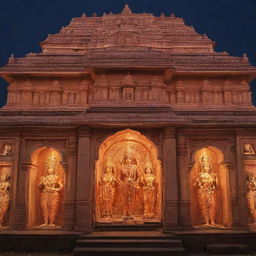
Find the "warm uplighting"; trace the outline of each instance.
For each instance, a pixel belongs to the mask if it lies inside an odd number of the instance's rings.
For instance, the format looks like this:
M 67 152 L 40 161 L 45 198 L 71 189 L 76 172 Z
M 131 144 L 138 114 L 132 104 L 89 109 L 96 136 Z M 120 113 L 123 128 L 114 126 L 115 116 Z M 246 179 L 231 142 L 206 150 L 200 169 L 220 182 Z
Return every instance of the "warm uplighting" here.
M 157 149 L 153 143 L 139 132 L 128 129 L 119 132 L 107 138 L 101 145 L 99 149 L 99 158 L 96 163 L 96 221 L 101 222 L 116 223 L 114 222 L 128 223 L 161 222 L 161 201 L 162 195 L 161 191 L 162 181 L 162 172 L 160 163 L 158 159 Z

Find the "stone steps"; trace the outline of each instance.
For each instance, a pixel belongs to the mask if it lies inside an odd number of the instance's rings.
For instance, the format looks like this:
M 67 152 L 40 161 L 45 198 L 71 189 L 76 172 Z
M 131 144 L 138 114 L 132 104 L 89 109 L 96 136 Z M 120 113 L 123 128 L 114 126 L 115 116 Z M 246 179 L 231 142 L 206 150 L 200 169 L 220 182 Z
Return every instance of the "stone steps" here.
M 159 256 L 174 255 L 181 256 L 185 255 L 185 250 L 183 246 L 182 240 L 178 239 L 175 235 L 165 235 L 159 232 L 159 233 L 147 231 L 143 232 L 131 232 L 106 232 L 100 233 L 94 232 L 93 234 L 80 236 L 76 243 L 76 246 L 73 251 L 73 255 L 104 256 L 110 255 L 117 256 L 125 256 L 123 255 L 136 256 L 146 255 Z

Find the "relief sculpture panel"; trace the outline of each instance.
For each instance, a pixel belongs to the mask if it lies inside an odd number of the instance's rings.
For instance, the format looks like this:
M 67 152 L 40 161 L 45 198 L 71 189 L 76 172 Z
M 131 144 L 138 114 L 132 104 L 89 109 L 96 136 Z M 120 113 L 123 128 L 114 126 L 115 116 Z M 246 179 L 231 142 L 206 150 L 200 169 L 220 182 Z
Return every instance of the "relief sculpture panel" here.
M 246 192 L 246 199 L 249 212 L 249 217 L 248 224 L 249 228 L 254 229 L 255 231 L 256 227 L 256 155 L 253 144 L 252 144 L 247 143 L 243 145 L 244 163 L 245 174 Z
M 9 163 L 4 162 L 0 162 L 0 228 L 4 227 L 4 220 L 8 210 L 10 201 L 10 189 L 11 183 L 10 185 L 11 169 L 11 164 Z
M 96 163 L 96 168 L 95 172 L 96 178 L 96 222 L 107 223 L 120 223 L 129 224 L 134 223 L 157 222 L 161 222 L 162 193 L 161 189 L 162 183 L 162 173 L 160 161 L 158 159 L 157 149 L 153 143 L 139 132 L 128 129 L 119 132 L 107 138 L 101 145 L 99 149 L 99 158 Z
M 11 183 L 13 161 L 14 153 L 14 142 L 10 140 L 1 140 L 0 143 L 0 228 L 7 228 L 9 223 L 9 217 L 10 213 L 9 212 L 11 196 L 11 191 L 12 181 Z

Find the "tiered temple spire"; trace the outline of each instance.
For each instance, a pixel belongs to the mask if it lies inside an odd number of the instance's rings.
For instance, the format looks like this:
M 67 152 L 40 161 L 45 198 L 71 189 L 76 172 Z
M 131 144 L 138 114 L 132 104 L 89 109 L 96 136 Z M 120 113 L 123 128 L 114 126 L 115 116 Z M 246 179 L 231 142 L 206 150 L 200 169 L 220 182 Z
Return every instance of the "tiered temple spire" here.
M 122 11 L 121 14 L 126 14 L 127 15 L 128 14 L 132 14 L 132 12 L 130 8 L 126 2 L 125 6 Z

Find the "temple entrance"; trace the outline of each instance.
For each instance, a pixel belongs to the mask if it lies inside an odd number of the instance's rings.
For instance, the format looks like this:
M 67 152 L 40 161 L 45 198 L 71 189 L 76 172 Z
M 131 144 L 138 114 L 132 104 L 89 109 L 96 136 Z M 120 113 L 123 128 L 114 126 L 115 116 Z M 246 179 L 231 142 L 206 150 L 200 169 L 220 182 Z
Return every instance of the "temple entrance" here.
M 96 181 L 95 193 L 96 197 L 95 218 L 96 223 L 132 225 L 140 225 L 148 223 L 160 223 L 162 218 L 162 173 L 161 164 L 158 158 L 158 152 L 156 146 L 147 138 L 137 131 L 126 129 L 108 137 L 99 147 L 99 157 L 96 163 L 96 171 L 95 169 Z

